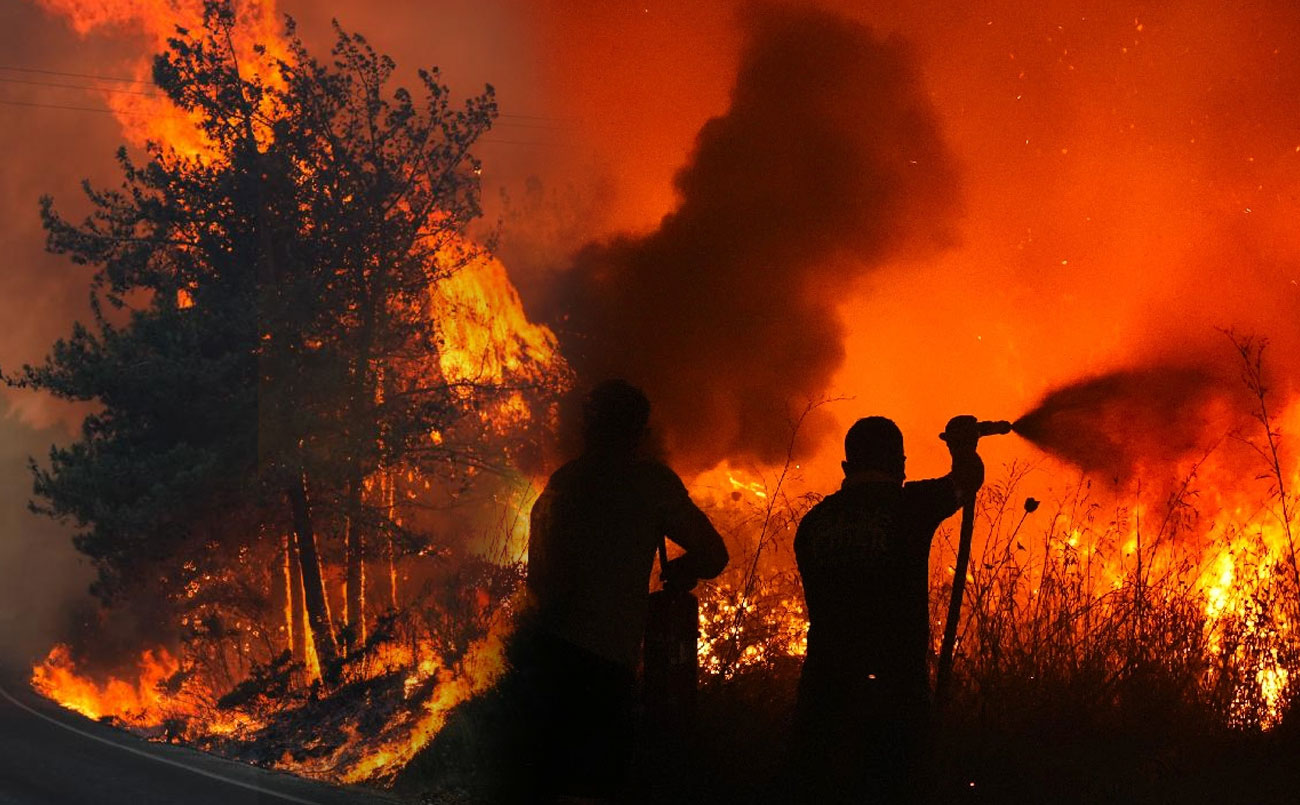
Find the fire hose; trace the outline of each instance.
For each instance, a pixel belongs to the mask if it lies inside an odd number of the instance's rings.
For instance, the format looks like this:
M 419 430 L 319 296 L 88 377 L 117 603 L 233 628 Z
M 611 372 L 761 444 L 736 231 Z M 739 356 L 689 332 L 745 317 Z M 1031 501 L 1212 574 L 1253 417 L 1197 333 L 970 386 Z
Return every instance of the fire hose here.
M 973 493 L 963 502 L 958 547 L 951 594 L 938 662 L 935 686 L 935 702 L 941 712 L 946 705 L 950 690 L 953 659 L 963 597 L 967 578 L 975 514 L 975 497 Z M 1012 432 L 1012 423 L 1004 421 L 980 421 L 975 424 L 977 439 L 992 435 L 1006 434 Z M 946 431 L 940 438 L 947 442 L 949 435 Z

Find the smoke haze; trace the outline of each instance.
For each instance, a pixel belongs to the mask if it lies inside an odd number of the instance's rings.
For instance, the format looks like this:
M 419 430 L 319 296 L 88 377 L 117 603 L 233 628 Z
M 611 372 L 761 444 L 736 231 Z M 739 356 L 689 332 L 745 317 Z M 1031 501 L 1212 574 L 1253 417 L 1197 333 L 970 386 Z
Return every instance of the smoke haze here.
M 838 425 L 804 467 L 826 467 L 826 483 L 838 475 L 838 437 L 858 415 L 885 414 L 900 422 L 916 476 L 944 471 L 947 452 L 934 436 L 955 413 L 1001 418 L 1024 412 L 1051 389 L 1122 367 L 1202 364 L 1222 346 L 1217 326 L 1271 337 L 1270 357 L 1282 381 L 1300 371 L 1300 236 L 1295 227 L 1300 160 L 1293 122 L 1300 111 L 1300 12 L 1293 3 L 1263 0 L 1230 7 L 1203 1 L 1140 7 L 1122 3 L 989 3 L 975 7 L 928 0 L 908 4 L 822 0 L 795 5 L 833 10 L 909 44 L 920 84 L 959 172 L 963 211 L 951 247 L 903 265 L 889 260 L 840 288 L 843 360 L 822 392 L 854 399 L 828 408 Z M 675 0 L 629 5 L 543 0 L 537 26 L 557 113 L 580 117 L 591 164 L 607 171 L 613 191 L 601 206 L 605 231 L 653 232 L 680 203 L 671 178 L 688 160 L 701 125 L 727 111 L 746 34 L 734 21 L 748 3 Z M 1022 441 L 989 441 L 990 466 L 1024 455 Z M 1288 400 L 1285 381 L 1277 383 L 1277 403 Z
M 728 110 L 702 127 L 688 163 L 674 178 L 680 202 L 649 235 L 617 237 L 582 249 L 561 287 L 566 354 L 587 381 L 619 374 L 646 388 L 673 459 L 702 469 L 725 459 L 777 460 L 786 453 L 792 417 L 826 387 L 843 358 L 844 327 L 835 308 L 856 278 L 888 257 L 929 251 L 948 241 L 957 205 L 956 172 L 908 48 L 899 40 L 883 41 L 859 23 L 823 11 L 758 5 L 746 19 L 744 47 Z M 810 437 L 820 436 L 826 420 L 804 423 Z
M 8 492 L 0 498 L 0 666 L 18 667 L 49 651 L 50 636 L 65 632 L 72 602 L 89 602 L 88 588 L 94 574 L 89 562 L 77 554 L 72 545 L 70 529 L 31 514 L 26 507 L 31 483 L 25 460 L 31 455 L 43 456 L 50 442 L 63 438 L 61 430 L 33 430 L 17 427 L 17 422 L 3 422 L 7 434 L 0 441 L 0 487 Z

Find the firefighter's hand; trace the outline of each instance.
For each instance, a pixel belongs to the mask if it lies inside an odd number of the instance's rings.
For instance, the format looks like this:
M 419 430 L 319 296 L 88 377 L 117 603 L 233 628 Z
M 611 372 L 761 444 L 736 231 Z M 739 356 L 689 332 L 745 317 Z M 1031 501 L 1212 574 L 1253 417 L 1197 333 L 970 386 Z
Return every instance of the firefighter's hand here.
M 685 556 L 681 556 L 668 562 L 661 576 L 661 580 L 665 589 L 670 589 L 680 591 L 689 591 L 694 588 L 698 580 Z
M 950 419 L 941 437 L 947 444 L 949 450 L 954 456 L 975 453 L 980 436 L 977 417 L 969 415 L 961 415 Z

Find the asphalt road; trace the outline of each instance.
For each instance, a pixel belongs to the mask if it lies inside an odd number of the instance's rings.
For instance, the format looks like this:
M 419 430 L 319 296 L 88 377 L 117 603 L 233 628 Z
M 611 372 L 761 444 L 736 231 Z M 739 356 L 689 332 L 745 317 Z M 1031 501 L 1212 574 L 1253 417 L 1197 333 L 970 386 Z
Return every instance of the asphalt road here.
M 67 711 L 39 697 L 7 674 L 0 677 L 0 805 L 255 805 L 392 805 L 400 800 L 353 789 L 343 789 L 222 759 L 187 748 L 155 744 Z

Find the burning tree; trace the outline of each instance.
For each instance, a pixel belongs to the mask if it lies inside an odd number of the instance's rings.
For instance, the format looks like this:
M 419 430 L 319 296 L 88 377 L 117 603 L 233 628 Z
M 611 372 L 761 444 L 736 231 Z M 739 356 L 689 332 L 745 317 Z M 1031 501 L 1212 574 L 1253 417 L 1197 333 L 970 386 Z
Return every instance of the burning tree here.
M 77 324 L 43 362 L 7 376 L 5 381 L 96 406 L 75 444 L 52 448 L 47 466 L 33 462 L 37 510 L 81 527 L 75 543 L 99 568 L 94 592 L 106 603 L 150 600 L 157 642 L 206 643 L 207 668 L 197 669 L 197 648 L 171 684 L 206 669 L 208 703 L 251 673 L 269 689 L 294 657 L 331 685 L 344 678 L 346 657 L 365 654 L 368 613 L 399 607 L 397 560 L 446 551 L 423 512 L 441 496 L 452 499 L 487 470 L 505 468 L 546 424 L 545 405 L 568 377 L 549 331 L 528 323 L 501 268 L 469 234 L 480 213 L 480 165 L 471 148 L 497 115 L 492 88 L 457 105 L 436 71 L 419 71 L 418 93 L 388 89 L 396 65 L 339 27 L 329 64 L 308 54 L 289 21 L 286 41 L 247 46 L 230 3 L 207 3 L 201 30 L 180 29 L 154 64 L 154 80 L 198 132 L 198 149 L 151 141 L 141 162 L 121 148 L 122 185 L 113 191 L 85 187 L 93 212 L 79 225 L 59 215 L 47 197 L 41 207 L 50 249 L 93 269 L 90 324 Z M 366 595 L 366 566 L 388 563 L 387 587 Z M 342 595 L 331 590 L 330 565 L 342 566 Z

